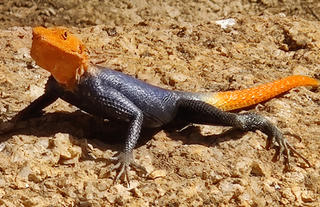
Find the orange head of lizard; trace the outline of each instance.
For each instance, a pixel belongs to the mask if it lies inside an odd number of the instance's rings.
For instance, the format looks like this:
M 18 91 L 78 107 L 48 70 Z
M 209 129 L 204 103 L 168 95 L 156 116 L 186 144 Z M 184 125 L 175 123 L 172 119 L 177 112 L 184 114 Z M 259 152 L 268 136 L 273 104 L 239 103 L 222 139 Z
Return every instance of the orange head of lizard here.
M 85 47 L 81 41 L 67 30 L 63 28 L 54 28 L 35 27 L 33 30 L 33 38 L 31 52 L 31 56 L 36 62 L 39 66 L 49 71 L 53 76 L 59 83 L 64 85 L 68 88 L 72 88 L 76 82 L 77 79 L 87 70 L 88 66 L 88 58 Z

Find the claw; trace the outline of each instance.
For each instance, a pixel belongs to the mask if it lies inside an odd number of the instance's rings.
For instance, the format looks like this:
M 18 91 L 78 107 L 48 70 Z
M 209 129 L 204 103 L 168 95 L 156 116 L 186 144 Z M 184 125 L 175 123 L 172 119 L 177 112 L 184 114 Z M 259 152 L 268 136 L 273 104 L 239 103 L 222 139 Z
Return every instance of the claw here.
M 304 157 L 298 152 L 290 145 L 288 143 L 288 147 L 290 151 L 291 152 L 295 155 L 296 155 L 302 159 L 308 166 L 309 167 L 311 167 L 311 163 Z
M 300 143 L 302 140 L 302 139 L 299 135 L 293 134 L 295 133 L 291 131 L 293 130 L 287 129 L 284 131 L 283 130 L 283 134 L 289 136 L 293 137 L 299 140 Z
M 186 125 L 181 128 L 176 130 L 177 133 L 178 131 L 178 133 L 183 131 L 189 128 L 190 127 L 194 126 L 194 124 L 192 123 L 190 123 Z
M 108 159 L 112 162 L 116 162 L 116 164 L 108 170 L 110 172 L 114 170 L 119 170 L 113 182 L 115 184 L 123 175 L 125 180 L 128 188 L 130 185 L 130 180 L 128 172 L 130 168 L 130 165 L 137 170 L 141 171 L 144 175 L 145 174 L 147 173 L 146 169 L 142 166 L 136 163 L 133 158 L 132 153 L 126 153 L 122 152 L 124 153 L 119 153 Z
M 272 159 L 273 162 L 277 162 L 280 158 L 279 155 L 279 147 L 273 147 L 276 151 Z
M 293 148 L 287 141 L 283 136 L 283 134 L 279 131 L 275 131 L 277 132 L 272 135 L 274 136 L 269 136 L 267 140 L 266 149 L 274 148 L 276 150 L 275 154 L 273 158 L 274 161 L 278 161 L 283 155 L 284 159 L 284 163 L 286 167 L 286 169 L 290 169 L 290 154 L 300 157 L 310 168 L 311 166 L 310 162 Z M 290 134 L 291 136 L 293 135 L 291 134 Z M 275 144 L 276 142 L 276 146 Z
M 268 138 L 266 142 L 266 149 L 268 150 L 272 148 L 271 144 L 272 142 L 270 138 L 268 136 Z

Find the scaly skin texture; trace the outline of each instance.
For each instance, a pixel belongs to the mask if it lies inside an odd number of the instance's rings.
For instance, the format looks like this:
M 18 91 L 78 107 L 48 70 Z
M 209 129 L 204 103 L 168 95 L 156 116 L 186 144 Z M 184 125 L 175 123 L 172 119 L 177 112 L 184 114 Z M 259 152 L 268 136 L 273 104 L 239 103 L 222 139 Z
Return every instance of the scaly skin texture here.
M 234 91 L 230 91 L 205 94 L 202 100 L 220 109 L 227 111 L 238 109 L 250 106 L 270 99 L 291 89 L 295 87 L 302 86 L 317 86 L 320 84 L 318 80 L 306 76 L 298 75 L 294 75 L 269 83 L 265 84 L 252 88 Z
M 252 131 L 259 130 L 268 135 L 267 144 L 268 148 L 275 148 L 277 157 L 283 156 L 287 167 L 289 166 L 290 152 L 300 157 L 309 165 L 311 164 L 290 146 L 279 129 L 262 116 L 252 113 L 239 114 L 223 111 L 245 107 L 265 100 L 288 90 L 293 87 L 304 85 L 318 86 L 320 81 L 302 76 L 291 76 L 285 79 L 253 88 L 238 91 L 213 93 L 198 93 L 171 91 L 154 86 L 119 72 L 110 69 L 88 64 L 87 59 L 82 50 L 78 50 L 78 55 L 72 50 L 65 49 L 65 46 L 59 46 L 60 42 L 57 43 L 55 36 L 63 36 L 62 40 L 68 45 L 69 38 L 74 42 L 75 37 L 71 34 L 66 35 L 63 29 L 54 29 L 35 28 L 33 32 L 34 38 L 31 54 L 37 63 L 54 74 L 49 79 L 46 85 L 45 94 L 40 97 L 23 110 L 17 114 L 13 121 L 23 120 L 38 114 L 44 108 L 54 102 L 57 98 L 61 98 L 67 102 L 93 115 L 103 118 L 121 120 L 129 123 L 128 132 L 123 151 L 111 159 L 118 162 L 112 169 L 120 169 L 115 179 L 116 180 L 123 174 L 128 181 L 128 172 L 130 165 L 144 171 L 146 170 L 134 162 L 132 152 L 137 142 L 142 127 L 162 127 L 170 123 L 177 118 L 184 120 L 185 124 L 194 123 L 212 125 L 230 126 L 245 131 Z M 74 68 L 74 62 L 61 59 L 60 54 L 68 55 L 77 57 L 77 62 L 79 68 Z M 53 49 L 53 60 L 46 62 L 40 53 Z M 61 70 L 54 70 L 59 66 Z M 63 70 L 68 71 L 62 74 Z M 79 40 L 79 45 L 83 44 Z M 82 69 L 80 74 L 78 69 Z

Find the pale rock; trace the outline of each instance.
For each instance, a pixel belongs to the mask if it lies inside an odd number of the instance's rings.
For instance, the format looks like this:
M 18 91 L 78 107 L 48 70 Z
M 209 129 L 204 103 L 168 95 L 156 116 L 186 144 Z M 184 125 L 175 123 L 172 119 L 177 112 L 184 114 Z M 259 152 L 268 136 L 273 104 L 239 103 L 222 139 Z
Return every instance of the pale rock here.
M 190 186 L 186 186 L 180 189 L 179 195 L 177 196 L 182 197 L 182 196 L 185 197 L 190 198 L 196 196 L 197 196 L 198 192 L 197 187 L 196 185 L 192 185 Z
M 313 202 L 315 200 L 314 195 L 312 191 L 302 191 L 301 196 L 302 201 L 305 202 Z
M 240 200 L 241 204 L 241 206 L 246 206 L 244 207 L 248 206 L 249 207 L 251 203 L 252 206 L 252 198 L 249 193 L 245 192 L 239 196 L 238 199 Z
M 16 207 L 16 205 L 8 200 L 9 199 L 0 199 L 0 203 L 3 204 L 5 205 L 3 206 L 10 207 Z
M 244 192 L 244 187 L 238 184 L 231 183 L 231 182 L 227 180 L 223 180 L 223 181 L 219 183 L 219 188 L 223 193 L 224 195 L 225 193 L 225 196 L 231 197 L 235 194 L 239 195 L 240 194 Z
M 44 88 L 40 87 L 36 85 L 30 85 L 28 93 L 29 93 L 30 102 L 31 101 L 32 101 L 41 96 L 44 92 Z
M 30 48 L 24 47 L 20 48 L 19 48 L 14 56 L 15 58 L 20 59 L 29 59 L 31 58 L 30 53 Z
M 1 198 L 5 195 L 6 193 L 4 189 L 2 188 L 0 188 L 0 197 Z M 0 198 L 0 204 L 1 203 L 1 199 Z
M 208 155 L 208 147 L 201 145 L 192 145 L 188 146 L 188 148 L 185 148 L 188 150 L 189 156 L 193 158 L 198 160 L 202 160 L 202 158 L 207 155 Z
M 46 149 L 49 147 L 49 139 L 45 138 L 39 138 L 37 142 L 37 146 L 38 145 Z
M 308 74 L 309 72 L 307 67 L 300 66 L 302 65 L 298 65 L 294 67 L 293 70 L 293 75 L 310 75 Z
M 232 18 L 227 18 L 229 19 L 218 20 L 214 22 L 219 25 L 221 25 L 219 26 L 223 29 L 225 29 L 236 24 L 236 20 Z
M 267 170 L 263 164 L 259 162 L 255 161 L 251 163 L 251 170 L 250 174 L 255 176 L 259 176 L 263 177 L 267 176 L 268 178 L 270 175 L 270 170 Z
M 79 161 L 79 159 L 81 155 L 82 151 L 81 147 L 77 146 L 73 146 L 69 149 L 70 155 L 71 153 L 71 158 L 69 159 L 63 160 L 62 163 L 67 165 L 70 164 L 78 163 Z
M 103 191 L 97 191 L 96 194 L 98 198 L 102 199 L 103 198 L 107 198 L 108 196 L 109 195 L 107 190 Z
M 85 182 L 84 188 L 85 186 L 85 192 L 86 198 L 90 200 L 93 199 L 96 191 L 96 189 L 93 184 L 92 182 Z
M 132 190 L 133 189 L 138 188 L 138 187 L 140 184 L 140 182 L 136 180 L 132 180 L 131 182 L 130 180 L 130 186 L 127 187 L 128 190 Z
M 103 181 L 99 181 L 96 186 L 99 191 L 104 191 L 108 189 L 109 187 L 107 183 Z
M 251 160 L 249 159 L 242 158 L 244 159 L 236 163 L 235 170 L 233 171 L 233 175 L 236 176 L 246 175 L 249 174 L 249 169 Z
M 292 193 L 294 194 L 296 199 L 298 203 L 301 203 L 301 194 L 302 192 L 300 187 L 299 186 L 295 186 L 291 188 Z
M 108 192 L 107 191 L 104 195 L 106 199 L 109 203 L 114 204 L 116 200 L 117 196 L 117 194 Z
M 290 188 L 286 188 L 284 189 L 283 189 L 281 193 L 283 197 L 284 199 L 285 197 L 288 201 L 292 201 L 291 202 L 295 200 L 295 197 L 292 192 Z
M 59 152 L 60 157 L 64 158 L 65 159 L 70 159 L 71 157 L 71 153 L 69 152 L 69 148 L 71 144 L 69 138 L 69 134 L 57 133 L 54 138 L 53 142 L 55 147 L 54 149 L 58 154 Z
M 173 73 L 170 77 L 170 81 L 177 82 L 183 82 L 187 80 L 188 78 L 189 77 L 181 73 Z
M 41 175 L 40 173 L 32 172 L 28 177 L 29 181 L 34 181 L 32 182 L 38 183 L 44 180 L 46 176 L 43 174 Z
M 216 184 L 222 180 L 224 178 L 222 176 L 218 174 L 214 171 L 210 172 L 210 179 L 213 184 Z
M 166 5 L 166 8 L 165 6 L 168 15 L 172 18 L 175 18 L 177 17 L 182 13 L 179 11 L 180 10 L 174 7 L 172 7 L 168 5 Z
M 55 147 L 54 148 L 54 152 L 60 157 L 59 162 L 61 162 L 63 164 L 72 164 L 77 163 L 81 155 L 82 150 L 81 147 L 74 145 L 70 142 L 69 134 L 57 133 L 53 141 Z
M 143 193 L 137 188 L 133 188 L 131 191 L 135 197 L 139 198 L 143 198 Z
M 303 183 L 305 181 L 305 177 L 303 173 L 301 172 L 296 171 L 294 172 L 288 172 L 287 175 L 289 178 L 289 180 L 293 181 L 297 183 Z
M 39 196 L 35 196 L 37 197 L 25 197 L 23 201 L 22 202 L 24 207 L 31 207 L 36 206 L 40 203 L 43 203 L 43 198 Z
M 18 174 L 19 178 L 24 180 L 28 180 L 28 177 L 32 171 L 29 165 L 27 165 L 23 167 Z
M 265 191 L 271 194 L 276 192 L 274 191 L 276 190 L 274 186 L 274 184 L 275 180 L 272 178 L 268 178 L 264 181 L 263 185 L 264 183 L 264 191 Z
M 152 163 L 152 157 L 149 153 L 147 154 L 143 154 L 143 156 L 139 154 L 136 151 L 135 155 L 135 159 L 139 161 L 144 168 L 145 166 L 145 168 L 147 172 L 148 173 L 154 171 L 154 167 Z
M 0 188 L 2 188 L 6 186 L 6 181 L 2 178 L 0 178 Z
M 0 152 L 1 152 L 5 149 L 6 145 L 6 144 L 7 143 L 4 142 L 0 143 Z
M 126 199 L 130 198 L 130 193 L 128 189 L 129 188 L 127 188 L 123 185 L 119 184 L 115 184 L 117 185 L 112 186 L 112 190 L 116 192 L 112 193 L 115 195 L 117 195 L 117 197 L 122 197 L 120 198 Z
M 156 190 L 157 194 L 160 196 L 164 196 L 166 192 L 166 190 L 160 187 L 159 186 Z
M 165 177 L 167 175 L 167 171 L 165 170 L 156 170 L 152 172 L 151 172 L 148 177 L 150 177 L 152 179 L 160 178 L 161 177 Z

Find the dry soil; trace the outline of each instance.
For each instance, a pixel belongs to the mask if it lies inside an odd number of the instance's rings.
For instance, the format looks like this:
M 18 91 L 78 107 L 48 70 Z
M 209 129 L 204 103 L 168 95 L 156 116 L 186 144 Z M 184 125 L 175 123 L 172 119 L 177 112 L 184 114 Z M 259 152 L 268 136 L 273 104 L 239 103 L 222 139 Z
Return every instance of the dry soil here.
M 241 133 L 237 131 L 225 133 L 229 128 L 196 125 L 181 131 L 168 130 L 146 131 L 134 152 L 137 162 L 144 165 L 150 173 L 144 177 L 134 171 L 130 171 L 131 183 L 129 189 L 123 183 L 113 184 L 115 172 L 107 173 L 110 166 L 106 160 L 122 147 L 124 126 L 114 123 L 103 122 L 80 111 L 76 108 L 60 100 L 48 107 L 44 116 L 17 124 L 11 132 L 0 135 L 0 206 L 320 206 L 320 89 L 300 87 L 269 101 L 247 109 L 264 115 L 283 130 L 299 136 L 301 140 L 291 136 L 286 137 L 291 144 L 312 163 L 309 169 L 300 158 L 292 157 L 292 170 L 284 171 L 283 161 L 272 162 L 274 151 L 265 149 L 265 135 L 259 132 Z M 242 89 L 294 74 L 301 74 L 320 79 L 320 1 L 269 0 L 253 1 L 176 1 L 172 0 L 162 1 L 97 1 L 74 0 L 66 1 L 16 1 L 0 1 L 0 129 L 3 134 L 8 126 L 8 120 L 42 94 L 49 73 L 35 65 L 29 54 L 31 43 L 31 27 L 37 25 L 67 27 L 86 43 L 92 62 L 118 70 L 155 85 L 170 89 L 194 91 L 213 91 Z M 224 29 L 215 21 L 233 17 L 235 24 Z M 87 146 L 92 149 L 88 153 Z

